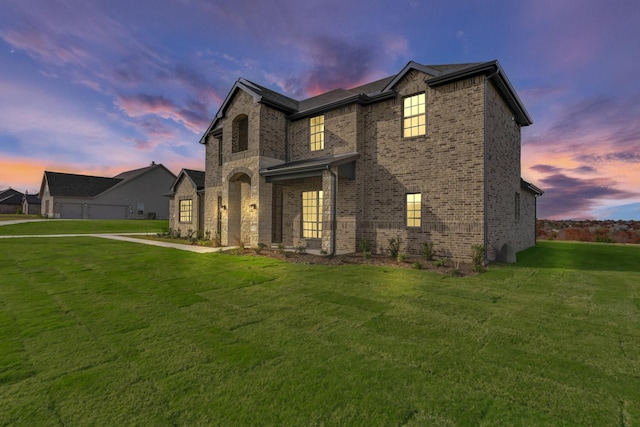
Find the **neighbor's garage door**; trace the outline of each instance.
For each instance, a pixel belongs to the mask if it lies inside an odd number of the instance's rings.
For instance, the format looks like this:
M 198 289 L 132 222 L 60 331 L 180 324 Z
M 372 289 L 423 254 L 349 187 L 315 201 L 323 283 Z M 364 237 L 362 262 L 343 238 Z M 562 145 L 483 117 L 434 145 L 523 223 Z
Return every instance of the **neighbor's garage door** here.
M 127 219 L 127 206 L 123 205 L 89 205 L 89 219 Z
M 59 214 L 59 218 L 66 219 L 83 219 L 83 204 L 63 203 L 58 206 L 58 210 L 57 214 Z

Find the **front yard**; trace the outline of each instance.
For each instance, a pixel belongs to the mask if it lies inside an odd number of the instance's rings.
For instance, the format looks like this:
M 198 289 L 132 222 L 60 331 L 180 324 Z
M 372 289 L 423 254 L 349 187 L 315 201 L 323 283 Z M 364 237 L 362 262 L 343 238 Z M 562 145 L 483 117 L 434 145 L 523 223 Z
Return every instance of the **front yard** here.
M 637 425 L 640 421 L 640 251 L 638 247 L 545 242 L 519 256 L 519 265 L 493 268 L 481 275 L 459 278 L 411 269 L 357 265 L 336 266 L 293 264 L 270 258 L 222 254 L 198 254 L 143 245 L 80 237 L 0 240 L 0 402 L 0 424 L 37 425 L 63 424 L 224 425 L 600 425 Z

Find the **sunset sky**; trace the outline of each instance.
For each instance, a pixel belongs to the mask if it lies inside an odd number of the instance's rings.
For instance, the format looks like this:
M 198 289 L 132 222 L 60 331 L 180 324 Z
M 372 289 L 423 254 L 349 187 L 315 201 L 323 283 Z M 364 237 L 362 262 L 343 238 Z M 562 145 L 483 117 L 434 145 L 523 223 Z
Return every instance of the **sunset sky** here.
M 636 0 L 472 0 L 464 1 L 374 0 L 305 1 L 187 0 L 2 0 L 0 4 L 0 187 L 38 192 L 44 170 L 107 176 L 160 162 L 177 174 L 181 168 L 204 169 L 204 147 L 197 143 L 235 81 L 242 76 L 299 100 L 338 87 L 348 88 L 397 73 L 411 60 L 424 64 L 464 63 L 499 60 L 535 123 L 522 130 L 522 176 L 546 192 L 538 201 L 539 218 L 640 219 L 640 2 Z

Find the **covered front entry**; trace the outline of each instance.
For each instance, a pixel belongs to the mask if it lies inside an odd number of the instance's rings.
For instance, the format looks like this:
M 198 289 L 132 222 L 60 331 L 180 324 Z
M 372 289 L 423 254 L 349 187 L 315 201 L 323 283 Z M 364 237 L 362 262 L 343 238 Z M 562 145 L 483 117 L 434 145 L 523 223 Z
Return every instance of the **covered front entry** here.
M 228 245 L 233 246 L 241 245 L 250 246 L 253 218 L 256 213 L 256 205 L 252 203 L 251 188 L 251 177 L 245 173 L 239 172 L 230 177 L 228 184 L 228 204 L 227 208 L 228 222 L 227 227 Z
M 348 153 L 287 163 L 261 169 L 260 174 L 268 184 L 272 185 L 271 214 L 271 243 L 282 243 L 286 246 L 301 246 L 330 255 L 354 252 L 356 236 L 356 209 L 354 198 L 349 196 L 355 193 L 355 162 L 359 157 L 359 153 Z

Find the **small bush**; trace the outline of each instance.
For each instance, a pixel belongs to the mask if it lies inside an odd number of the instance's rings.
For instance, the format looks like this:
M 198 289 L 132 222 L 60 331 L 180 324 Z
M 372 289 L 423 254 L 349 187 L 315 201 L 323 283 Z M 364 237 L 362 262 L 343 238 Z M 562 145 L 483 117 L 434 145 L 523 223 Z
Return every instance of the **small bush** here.
M 397 256 L 397 261 L 403 263 L 401 262 L 405 262 L 407 258 L 407 255 L 404 253 L 399 253 Z
M 388 242 L 388 250 L 392 258 L 397 258 L 399 253 L 400 247 L 403 241 L 401 238 L 390 238 Z
M 459 277 L 463 275 L 461 271 L 460 270 L 456 268 L 456 269 L 451 270 L 449 273 L 450 276 L 455 277 Z
M 444 259 L 438 259 L 434 261 L 434 266 L 439 267 L 445 267 L 446 265 L 446 260 Z
M 305 254 L 306 252 L 306 247 L 302 245 L 297 245 L 299 246 L 295 246 L 294 250 L 296 254 Z
M 421 270 L 423 267 L 422 263 L 421 263 L 417 261 L 413 263 L 413 267 L 414 269 Z
M 267 245 L 264 243 L 258 243 L 256 247 L 254 250 L 256 254 L 260 254 L 262 251 Z
M 432 260 L 434 255 L 433 243 L 428 241 L 424 241 L 423 243 L 422 250 L 422 255 L 425 260 Z
M 361 238 L 359 244 L 359 251 L 363 253 L 371 251 L 370 246 L 368 239 L 364 238 Z
M 484 271 L 485 254 L 486 250 L 484 246 L 480 245 L 473 245 L 472 247 L 473 253 L 472 260 L 475 271 L 479 272 Z
M 277 248 L 279 254 L 284 254 L 285 252 L 285 247 L 283 243 L 278 243 Z

